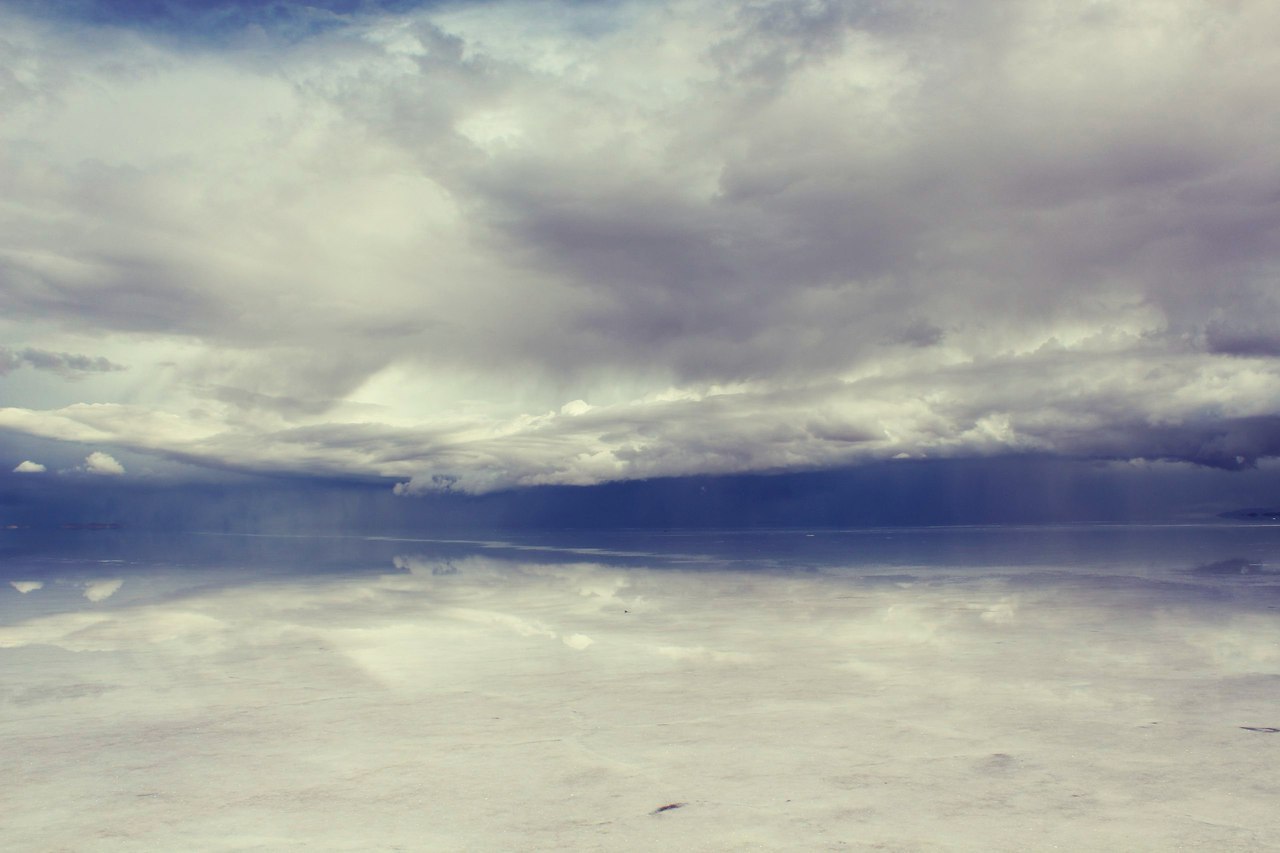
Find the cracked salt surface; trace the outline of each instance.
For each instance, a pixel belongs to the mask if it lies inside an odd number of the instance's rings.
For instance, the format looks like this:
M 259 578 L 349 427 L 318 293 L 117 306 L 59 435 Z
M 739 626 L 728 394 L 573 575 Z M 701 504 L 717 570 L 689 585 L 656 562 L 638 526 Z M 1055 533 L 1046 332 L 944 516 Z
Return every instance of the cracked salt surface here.
M 181 569 L 155 549 L 123 566 L 105 589 L 98 559 L 10 553 L 1 566 L 0 617 L 0 748 L 6 769 L 0 846 L 16 850 L 1206 850 L 1272 850 L 1280 846 L 1276 766 L 1280 701 L 1280 531 L 1226 527 L 1201 529 L 782 532 L 555 543 L 348 540 L 327 564 L 328 545 L 206 546 L 217 555 L 201 563 L 198 537 L 174 538 Z

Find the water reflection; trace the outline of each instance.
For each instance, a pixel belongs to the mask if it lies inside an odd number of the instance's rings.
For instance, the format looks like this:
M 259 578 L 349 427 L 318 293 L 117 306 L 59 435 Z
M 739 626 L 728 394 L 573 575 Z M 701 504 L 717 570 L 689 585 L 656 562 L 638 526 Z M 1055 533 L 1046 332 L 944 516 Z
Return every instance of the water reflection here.
M 1280 681 L 1280 530 L 1229 528 L 1106 528 L 590 535 L 557 544 L 552 536 L 506 539 L 195 537 L 101 539 L 10 548 L 0 598 L 0 694 L 16 778 L 5 794 L 16 849 L 288 849 L 308 843 L 330 849 L 733 849 L 834 849 L 858 845 L 963 849 L 1251 849 L 1280 832 L 1271 782 Z

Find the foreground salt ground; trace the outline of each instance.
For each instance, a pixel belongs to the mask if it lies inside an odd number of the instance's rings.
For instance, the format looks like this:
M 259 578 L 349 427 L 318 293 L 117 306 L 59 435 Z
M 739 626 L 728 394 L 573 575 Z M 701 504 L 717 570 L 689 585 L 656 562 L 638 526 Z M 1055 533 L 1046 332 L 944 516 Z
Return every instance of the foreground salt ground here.
M 23 579 L 21 560 L 9 561 L 0 628 L 3 848 L 17 850 L 1272 850 L 1280 846 L 1280 775 L 1280 593 L 1264 558 L 1198 564 L 1162 558 L 1100 571 L 1073 558 L 1033 566 L 808 565 L 789 557 L 753 562 L 560 554 L 486 548 L 440 556 L 429 543 L 402 543 L 394 558 L 360 572 L 263 574 L 250 566 L 174 569 L 111 563 L 47 565 Z

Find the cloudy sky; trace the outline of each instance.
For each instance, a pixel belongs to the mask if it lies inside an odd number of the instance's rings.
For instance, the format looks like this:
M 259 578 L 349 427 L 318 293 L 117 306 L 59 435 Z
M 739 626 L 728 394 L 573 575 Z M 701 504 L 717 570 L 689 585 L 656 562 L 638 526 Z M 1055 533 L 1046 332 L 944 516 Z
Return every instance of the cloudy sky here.
M 0 460 L 6 477 L 96 473 L 103 482 L 170 465 L 383 482 L 403 494 L 753 472 L 802 472 L 890 460 L 1017 457 L 1270 469 L 1280 451 L 1280 6 L 1267 0 L 963 0 L 718 0 L 252 3 L 223 0 L 0 2 Z M 38 458 L 62 446 L 75 460 Z

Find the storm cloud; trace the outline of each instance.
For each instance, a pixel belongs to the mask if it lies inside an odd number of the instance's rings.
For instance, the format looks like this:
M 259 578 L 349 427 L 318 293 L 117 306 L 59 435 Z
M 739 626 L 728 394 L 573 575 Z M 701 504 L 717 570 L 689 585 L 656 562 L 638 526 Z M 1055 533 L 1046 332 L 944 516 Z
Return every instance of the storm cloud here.
M 1280 10 L 1265 2 L 1041 2 L 482 3 L 429 7 L 369 3 L 358 15 L 326 10 L 324 26 L 272 30 L 269 21 L 229 18 L 217 41 L 194 44 L 124 21 L 77 23 L 0 11 L 0 194 L 0 364 L 78 372 L 77 400 L 32 384 L 5 393 L 0 429 L 132 450 L 218 467 L 392 479 L 403 493 L 600 482 L 671 475 L 810 470 L 887 459 L 1049 454 L 1075 458 L 1176 460 L 1234 469 L 1280 454 L 1279 312 L 1280 118 L 1272 90 L 1280 69 Z

